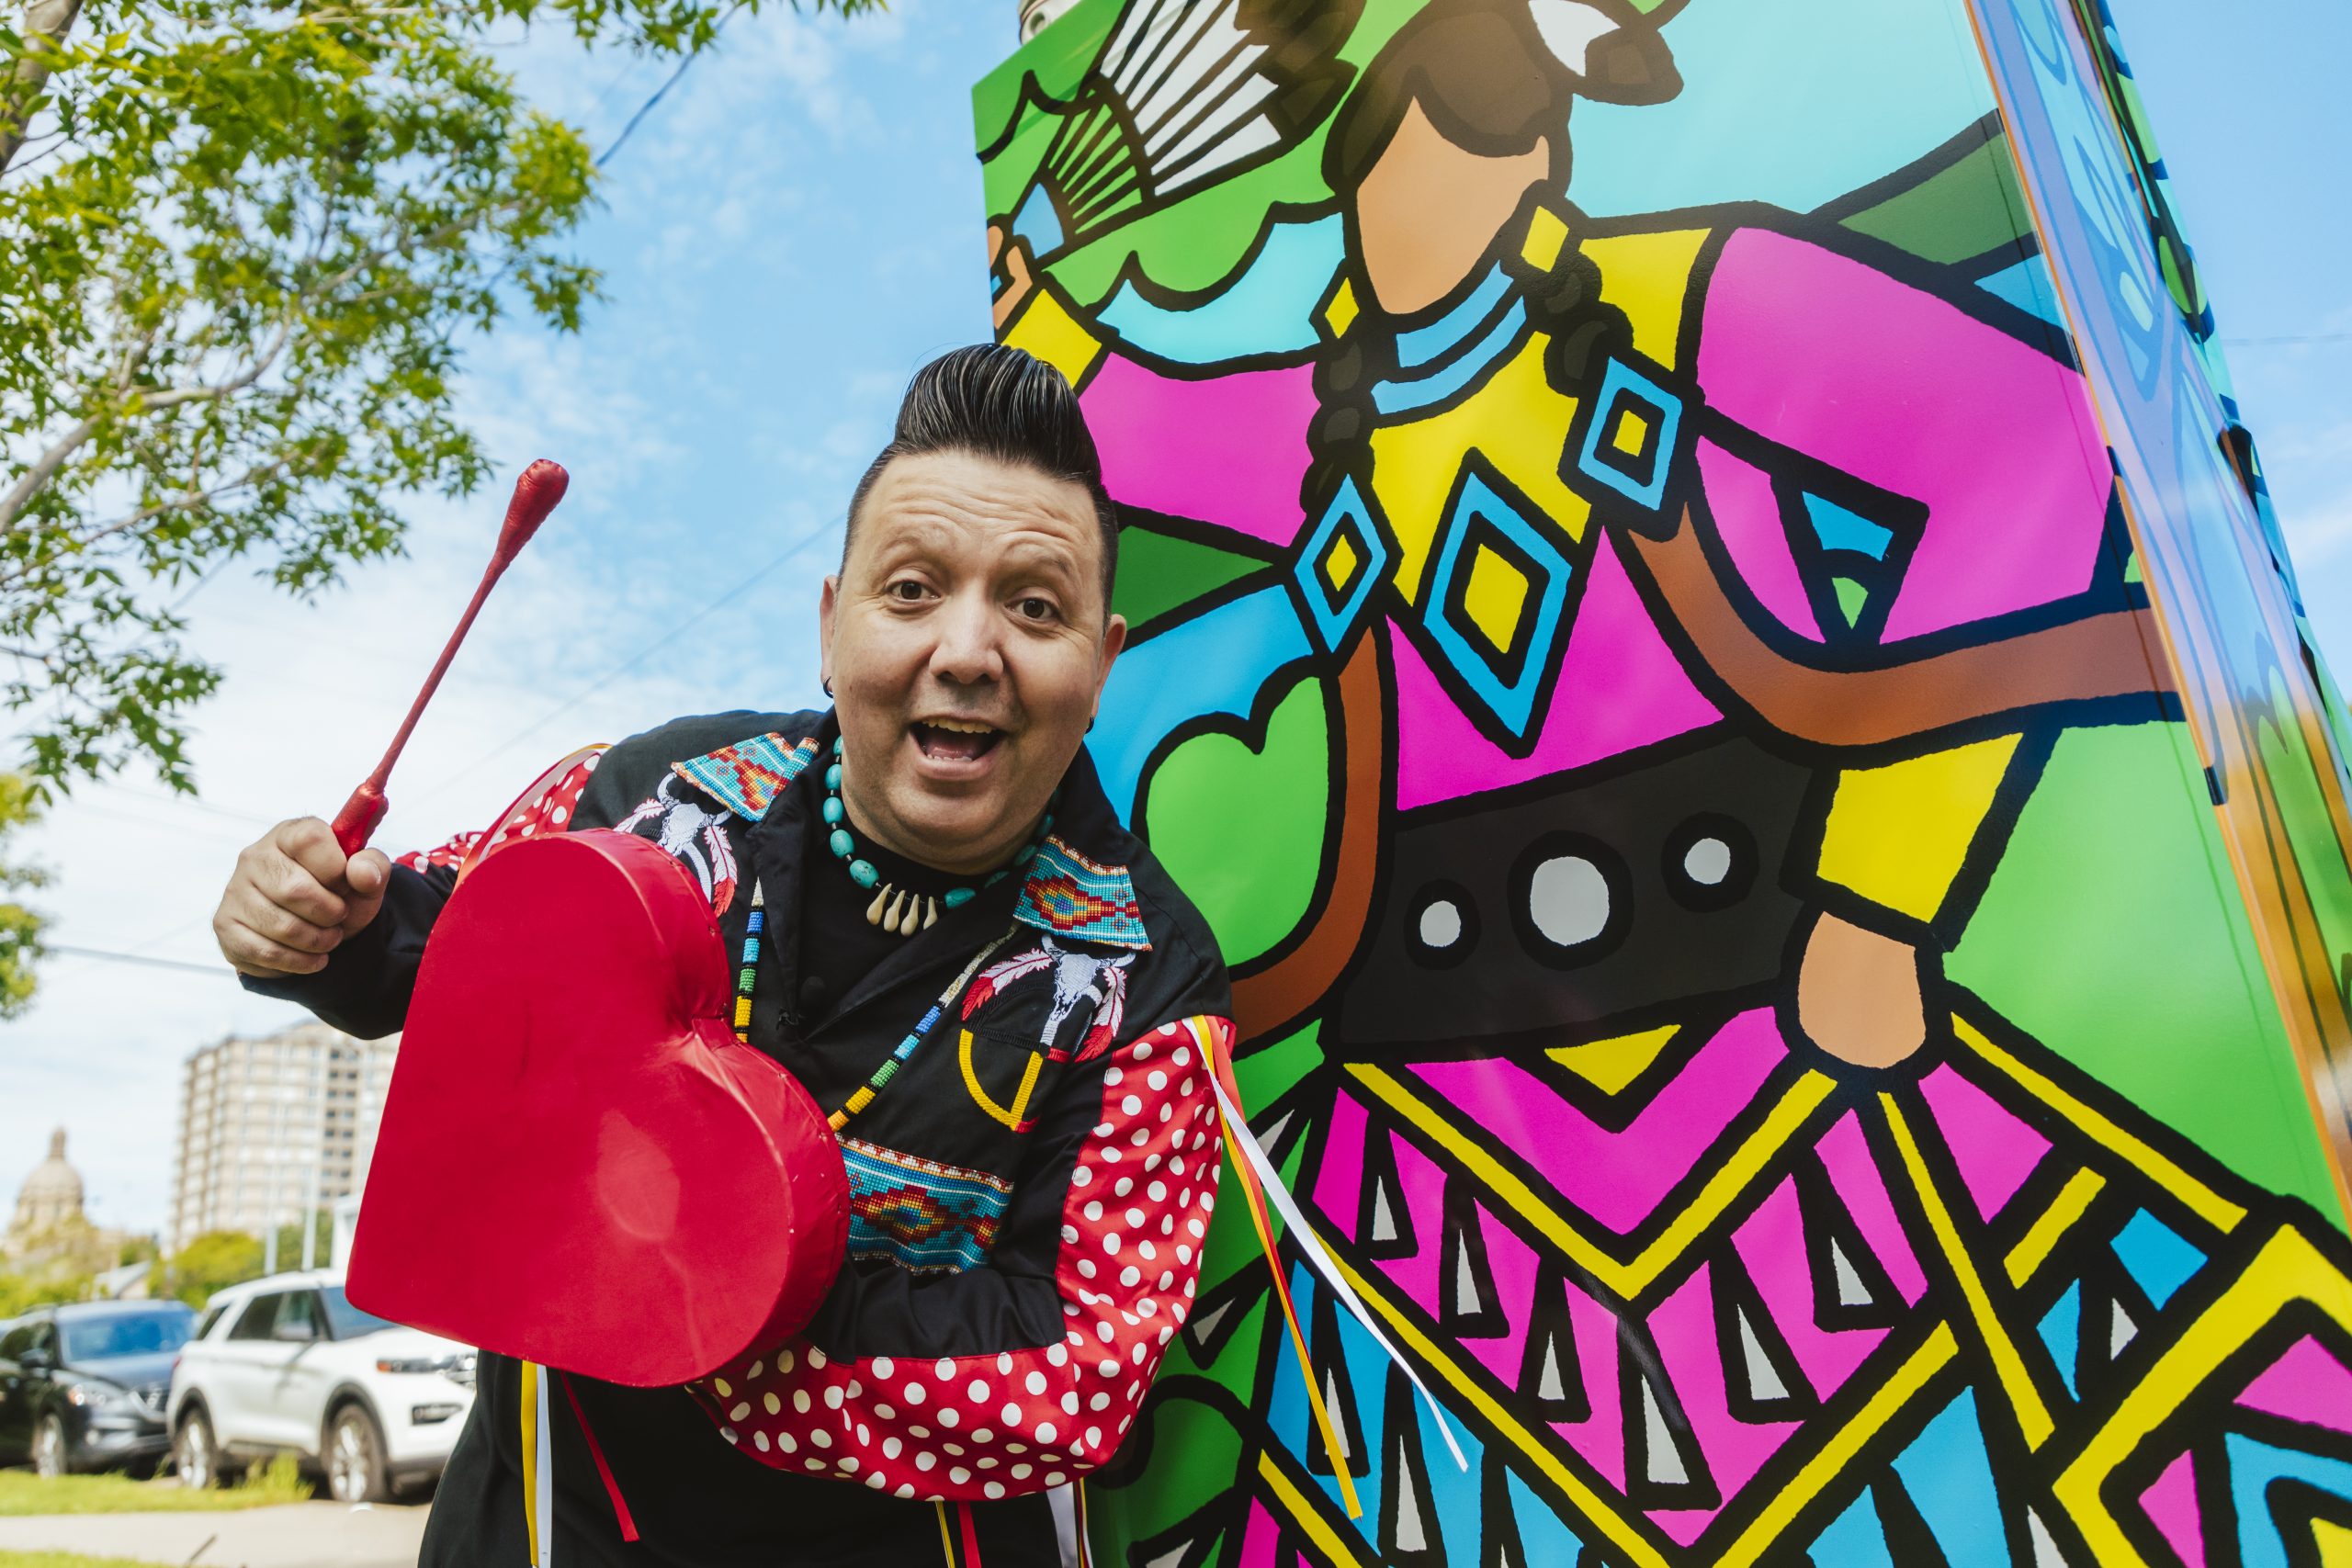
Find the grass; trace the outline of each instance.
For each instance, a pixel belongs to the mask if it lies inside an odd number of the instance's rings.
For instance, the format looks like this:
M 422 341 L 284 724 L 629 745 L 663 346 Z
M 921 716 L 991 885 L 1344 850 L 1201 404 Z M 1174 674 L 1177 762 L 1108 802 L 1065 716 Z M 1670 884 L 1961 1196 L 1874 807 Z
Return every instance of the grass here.
M 0 1517 L 168 1511 L 223 1511 L 301 1502 L 311 1496 L 311 1486 L 300 1477 L 292 1455 L 282 1455 L 266 1466 L 256 1464 L 240 1483 L 229 1487 L 193 1492 L 166 1480 L 140 1481 L 120 1473 L 76 1475 L 46 1481 L 27 1469 L 0 1471 Z M 0 1552 L 0 1568 L 49 1568 L 50 1558 Z M 74 1568 L 85 1560 L 57 1557 L 56 1563 Z
M 156 1568 L 156 1566 L 129 1559 L 110 1557 L 101 1558 L 69 1552 L 47 1551 L 25 1551 L 0 1550 L 0 1568 Z

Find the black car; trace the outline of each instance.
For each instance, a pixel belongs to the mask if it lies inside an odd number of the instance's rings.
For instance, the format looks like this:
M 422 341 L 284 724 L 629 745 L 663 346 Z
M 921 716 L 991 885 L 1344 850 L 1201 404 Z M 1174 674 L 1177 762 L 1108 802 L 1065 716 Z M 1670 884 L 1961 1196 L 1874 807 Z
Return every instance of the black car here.
M 0 1465 L 30 1461 L 44 1477 L 75 1471 L 152 1465 L 165 1457 L 169 1445 L 164 1419 L 173 1365 L 193 1325 L 195 1314 L 177 1302 L 98 1302 L 42 1308 L 12 1322 L 0 1336 Z

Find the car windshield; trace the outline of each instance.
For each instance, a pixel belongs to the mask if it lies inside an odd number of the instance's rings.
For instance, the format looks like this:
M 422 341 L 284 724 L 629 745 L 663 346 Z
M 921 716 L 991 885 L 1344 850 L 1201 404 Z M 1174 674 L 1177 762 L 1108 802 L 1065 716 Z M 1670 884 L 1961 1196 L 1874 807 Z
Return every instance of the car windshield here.
M 327 1287 L 321 1292 L 325 1303 L 332 1337 L 337 1340 L 353 1338 L 396 1325 L 388 1321 L 350 1304 L 342 1287 Z
M 114 1358 L 166 1353 L 179 1349 L 187 1340 L 194 1314 L 185 1307 L 119 1313 L 60 1322 L 66 1362 L 80 1363 Z

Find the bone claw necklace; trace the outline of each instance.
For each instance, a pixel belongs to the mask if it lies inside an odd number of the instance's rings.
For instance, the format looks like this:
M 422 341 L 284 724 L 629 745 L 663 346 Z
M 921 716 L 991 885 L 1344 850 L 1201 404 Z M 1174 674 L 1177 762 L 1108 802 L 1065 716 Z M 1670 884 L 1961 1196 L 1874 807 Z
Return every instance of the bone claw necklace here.
M 924 895 L 884 880 L 873 862 L 857 854 L 841 796 L 842 742 L 837 736 L 831 747 L 832 759 L 824 776 L 827 792 L 821 809 L 831 852 L 846 865 L 850 876 L 860 888 L 876 890 L 864 916 L 868 923 L 904 937 L 935 924 L 943 908 L 952 910 L 969 901 L 982 888 L 992 885 L 1033 860 L 1053 823 L 1052 808 L 1060 803 L 1057 789 L 1035 834 L 1011 863 L 989 874 L 978 886 L 956 886 L 937 896 Z

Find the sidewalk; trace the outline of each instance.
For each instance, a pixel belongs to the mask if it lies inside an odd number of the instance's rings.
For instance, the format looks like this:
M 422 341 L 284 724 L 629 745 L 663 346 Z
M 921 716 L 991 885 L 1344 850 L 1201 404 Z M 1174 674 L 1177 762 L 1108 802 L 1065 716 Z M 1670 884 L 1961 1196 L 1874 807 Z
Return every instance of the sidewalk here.
M 195 1568 L 413 1568 L 429 1509 L 423 1506 L 350 1506 L 318 1501 L 244 1511 L 40 1516 L 0 1518 L 0 1549 L 65 1551 L 96 1556 L 115 1556 L 176 1568 L 194 1562 Z

